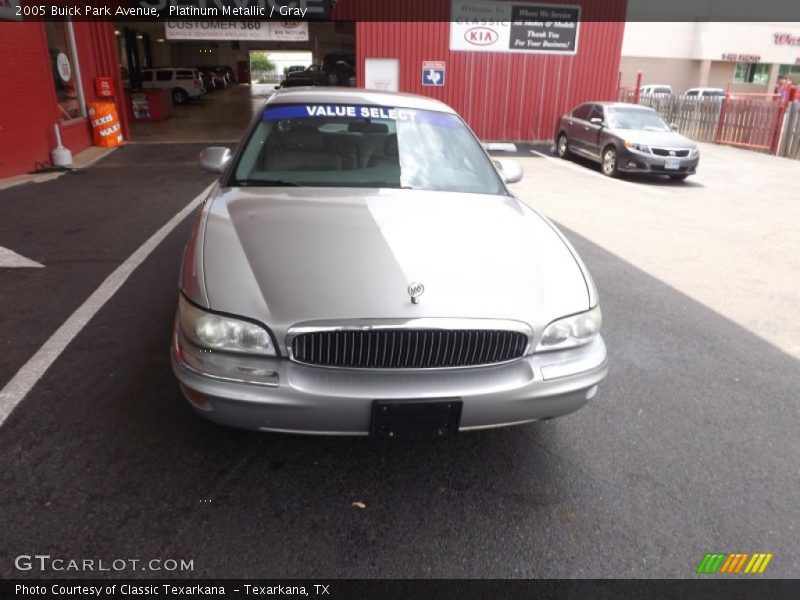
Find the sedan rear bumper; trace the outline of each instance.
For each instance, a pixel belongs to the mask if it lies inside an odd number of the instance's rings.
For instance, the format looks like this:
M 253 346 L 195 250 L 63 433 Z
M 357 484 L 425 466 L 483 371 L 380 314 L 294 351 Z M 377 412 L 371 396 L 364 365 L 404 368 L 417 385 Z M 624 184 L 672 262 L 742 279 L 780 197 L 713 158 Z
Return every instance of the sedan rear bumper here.
M 205 418 L 223 425 L 265 431 L 329 435 L 367 435 L 370 429 L 371 409 L 374 400 L 414 399 L 459 399 L 463 401 L 460 431 L 510 425 L 565 415 L 583 407 L 596 391 L 596 386 L 607 374 L 606 346 L 600 336 L 586 346 L 565 351 L 538 354 L 504 365 L 475 368 L 407 371 L 340 369 L 305 366 L 287 360 L 201 351 L 176 331 L 172 346 L 172 365 L 183 391 L 193 408 Z

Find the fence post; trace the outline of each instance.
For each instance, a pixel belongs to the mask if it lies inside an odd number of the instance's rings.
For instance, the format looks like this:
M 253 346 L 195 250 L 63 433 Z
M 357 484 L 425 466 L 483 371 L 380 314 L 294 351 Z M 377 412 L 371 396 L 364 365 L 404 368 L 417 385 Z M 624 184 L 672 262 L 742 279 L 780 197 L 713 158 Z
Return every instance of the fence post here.
M 771 142 L 770 153 L 777 156 L 779 153 L 782 136 L 787 124 L 787 110 L 788 104 L 785 102 L 781 102 L 778 114 L 776 119 L 776 123 Z
M 642 82 L 642 72 L 641 70 L 637 72 L 636 84 L 634 89 L 633 102 L 635 104 L 639 104 L 640 89 Z
M 714 143 L 720 143 L 722 138 L 722 134 L 726 111 L 729 99 L 729 91 L 726 91 L 724 96 L 722 102 L 718 119 L 718 122 L 714 138 Z M 728 89 L 731 88 L 729 84 Z

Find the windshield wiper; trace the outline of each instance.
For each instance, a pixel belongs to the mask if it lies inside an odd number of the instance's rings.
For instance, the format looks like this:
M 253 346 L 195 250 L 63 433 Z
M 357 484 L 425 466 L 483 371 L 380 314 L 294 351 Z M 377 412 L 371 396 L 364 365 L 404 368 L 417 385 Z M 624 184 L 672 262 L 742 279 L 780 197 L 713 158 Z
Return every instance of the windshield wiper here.
M 249 180 L 237 180 L 237 184 L 241 186 L 250 186 L 289 187 L 299 187 L 303 184 L 295 181 L 277 180 L 247 179 Z

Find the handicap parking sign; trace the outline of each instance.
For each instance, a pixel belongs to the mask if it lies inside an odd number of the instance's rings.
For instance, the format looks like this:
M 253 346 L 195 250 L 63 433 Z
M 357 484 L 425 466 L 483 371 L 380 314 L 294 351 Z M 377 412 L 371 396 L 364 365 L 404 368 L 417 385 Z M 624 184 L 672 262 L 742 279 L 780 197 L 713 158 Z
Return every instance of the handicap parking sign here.
M 445 84 L 445 61 L 423 61 L 422 66 L 422 86 L 428 86 L 443 87 Z

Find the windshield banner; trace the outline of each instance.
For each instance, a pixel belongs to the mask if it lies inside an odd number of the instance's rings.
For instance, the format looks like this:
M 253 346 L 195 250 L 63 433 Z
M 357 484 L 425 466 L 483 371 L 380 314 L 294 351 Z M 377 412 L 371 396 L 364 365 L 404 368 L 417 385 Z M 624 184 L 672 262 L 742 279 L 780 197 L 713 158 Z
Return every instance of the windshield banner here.
M 285 105 L 273 107 L 266 107 L 261 118 L 265 121 L 269 121 L 296 118 L 324 117 L 332 118 L 367 119 L 378 119 L 400 121 L 416 121 L 420 112 L 411 109 L 380 106 L 371 106 L 328 104 L 305 104 L 301 105 Z

